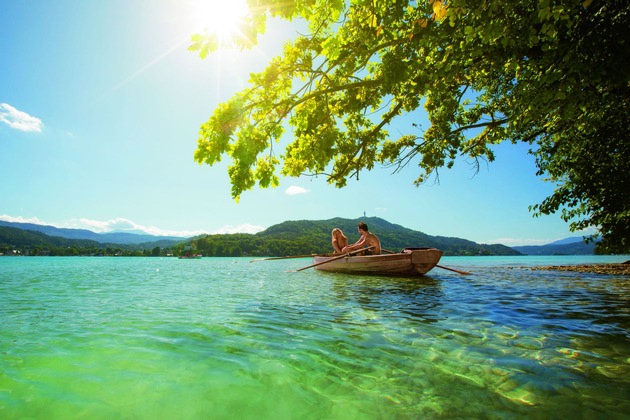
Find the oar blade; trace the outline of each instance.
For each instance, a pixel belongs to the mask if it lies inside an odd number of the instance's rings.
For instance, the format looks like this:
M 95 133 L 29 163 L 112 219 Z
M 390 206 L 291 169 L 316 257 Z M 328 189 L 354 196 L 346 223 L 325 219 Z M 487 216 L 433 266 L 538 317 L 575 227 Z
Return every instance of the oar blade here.
M 472 275 L 473 273 L 458 270 L 443 266 L 439 265 L 436 265 L 436 267 L 455 272 L 462 275 Z

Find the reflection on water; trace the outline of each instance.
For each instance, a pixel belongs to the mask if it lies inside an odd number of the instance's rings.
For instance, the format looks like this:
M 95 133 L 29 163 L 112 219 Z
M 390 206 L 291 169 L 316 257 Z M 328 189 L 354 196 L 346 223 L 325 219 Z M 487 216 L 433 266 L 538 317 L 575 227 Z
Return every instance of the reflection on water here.
M 489 259 L 466 260 L 475 264 L 452 266 L 475 273 L 471 277 L 435 270 L 421 279 L 359 277 L 312 271 L 285 273 L 305 264 L 298 260 L 250 264 L 246 259 L 214 259 L 188 260 L 137 258 L 2 258 L 0 262 L 0 418 L 98 418 L 127 417 L 146 418 L 430 418 L 577 417 L 584 418 L 622 417 L 630 411 L 629 279 L 608 276 L 536 271 L 480 263 Z
M 425 276 L 417 278 L 392 278 L 376 276 L 357 277 L 333 273 L 322 273 L 322 275 L 331 278 L 334 297 L 339 301 L 339 305 L 346 307 L 360 306 L 362 311 L 369 312 L 390 318 L 402 319 L 411 318 L 421 322 L 436 322 L 435 315 L 435 308 L 439 303 L 442 296 L 439 282 L 430 276 Z

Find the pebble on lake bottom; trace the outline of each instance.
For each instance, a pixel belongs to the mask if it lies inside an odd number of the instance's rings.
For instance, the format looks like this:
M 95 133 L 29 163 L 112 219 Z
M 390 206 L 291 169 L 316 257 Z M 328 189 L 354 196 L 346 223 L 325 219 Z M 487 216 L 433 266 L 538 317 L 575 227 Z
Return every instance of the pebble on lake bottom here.
M 540 266 L 532 267 L 529 269 L 538 271 L 542 270 L 561 271 L 569 271 L 600 274 L 621 275 L 630 275 L 630 263 L 628 262 L 618 264 L 595 264 L 573 265 Z

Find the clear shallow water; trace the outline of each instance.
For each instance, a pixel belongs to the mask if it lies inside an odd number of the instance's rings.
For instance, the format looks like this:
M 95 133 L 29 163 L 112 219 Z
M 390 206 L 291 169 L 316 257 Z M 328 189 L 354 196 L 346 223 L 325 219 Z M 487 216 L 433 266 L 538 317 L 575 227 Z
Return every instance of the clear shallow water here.
M 314 271 L 284 272 L 311 264 L 309 259 L 254 262 L 244 258 L 206 258 L 199 260 L 144 258 L 0 258 L 0 418 L 263 418 L 335 419 L 551 417 L 606 418 L 630 414 L 630 278 L 576 273 L 537 271 L 517 267 L 584 262 L 581 257 L 445 257 L 440 264 L 475 273 L 467 277 L 437 268 L 422 279 L 398 279 L 327 274 Z M 622 262 L 629 257 L 587 257 L 589 262 Z

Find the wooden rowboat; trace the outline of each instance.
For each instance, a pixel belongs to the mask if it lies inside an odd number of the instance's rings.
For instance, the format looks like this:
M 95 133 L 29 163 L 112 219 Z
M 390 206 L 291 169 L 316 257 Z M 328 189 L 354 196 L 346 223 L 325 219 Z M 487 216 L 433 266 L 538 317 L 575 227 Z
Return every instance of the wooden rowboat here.
M 317 255 L 313 256 L 313 267 L 317 270 L 340 273 L 370 275 L 399 276 L 419 276 L 424 274 L 432 269 L 438 264 L 443 253 L 441 250 L 433 248 L 405 248 L 401 252 L 389 254 L 357 256 L 349 255 L 340 257 L 338 256 L 334 257 Z

